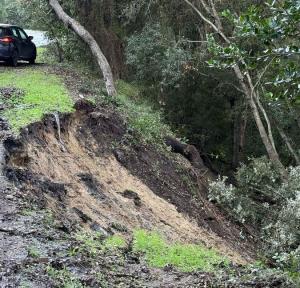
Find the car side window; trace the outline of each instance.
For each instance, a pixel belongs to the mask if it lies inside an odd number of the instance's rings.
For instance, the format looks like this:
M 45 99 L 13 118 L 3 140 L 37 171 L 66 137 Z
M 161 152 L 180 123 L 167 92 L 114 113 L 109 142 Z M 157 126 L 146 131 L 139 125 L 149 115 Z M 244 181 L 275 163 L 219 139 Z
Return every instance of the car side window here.
M 14 37 L 19 38 L 19 35 L 16 28 L 11 28 L 12 34 Z
M 28 37 L 25 32 L 21 29 L 17 29 L 20 35 L 20 39 L 25 40 L 29 39 L 28 38 Z

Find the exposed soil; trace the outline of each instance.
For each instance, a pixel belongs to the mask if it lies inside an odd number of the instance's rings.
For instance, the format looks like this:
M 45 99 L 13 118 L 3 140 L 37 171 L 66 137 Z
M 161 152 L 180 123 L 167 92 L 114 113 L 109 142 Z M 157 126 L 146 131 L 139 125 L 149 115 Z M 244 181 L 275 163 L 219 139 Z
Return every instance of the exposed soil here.
M 63 115 L 60 120 L 61 133 L 61 142 L 58 138 L 57 124 L 52 116 L 48 116 L 42 122 L 33 124 L 23 130 L 19 139 L 7 139 L 4 143 L 9 154 L 7 174 L 10 179 L 40 198 L 39 202 L 56 209 L 68 209 L 87 226 L 94 227 L 95 223 L 108 232 L 117 232 L 112 227 L 116 223 L 126 227 L 128 232 L 140 227 L 145 229 L 161 231 L 169 240 L 202 243 L 209 247 L 213 247 L 237 263 L 247 263 L 254 255 L 248 242 L 239 238 L 240 228 L 232 224 L 215 208 L 199 195 L 205 194 L 205 187 L 197 187 L 188 162 L 181 158 L 176 162 L 169 156 L 157 152 L 154 147 L 132 146 L 126 142 L 126 126 L 123 119 L 112 109 L 95 108 L 91 104 L 82 101 L 77 103 L 77 111 L 71 115 Z M 132 191 L 130 196 L 127 191 Z
M 215 176 L 204 166 L 199 169 L 194 168 L 189 161 L 181 156 L 130 140 L 135 137 L 127 128 L 126 121 L 114 107 L 95 107 L 91 103 L 81 100 L 75 104 L 76 111 L 72 114 L 48 115 L 41 121 L 24 128 L 18 137 L 12 135 L 5 120 L 0 120 L 0 287 L 62 287 L 61 281 L 50 275 L 49 268 L 62 272 L 66 269 L 72 272 L 81 283 L 87 287 L 294 287 L 281 275 L 261 275 L 257 269 L 246 269 L 239 265 L 255 261 L 255 243 L 244 227 L 234 223 L 221 211 L 207 200 L 207 182 Z M 179 272 L 171 266 L 160 269 L 149 268 L 141 255 L 133 254 L 130 243 L 132 231 L 138 228 L 160 231 L 169 241 L 179 241 L 187 243 L 199 243 L 217 250 L 233 262 L 229 272 L 220 267 L 219 275 L 204 272 L 190 273 Z M 91 258 L 84 254 L 70 255 L 70 251 L 75 251 L 78 244 L 73 234 L 80 229 L 99 232 L 103 235 L 122 234 L 130 244 L 124 250 L 108 251 Z M 10 97 L 19 91 L 6 89 L 0 92 L 3 97 Z M 239 237 L 242 230 L 246 238 Z M 82 98 L 77 90 L 76 98 Z

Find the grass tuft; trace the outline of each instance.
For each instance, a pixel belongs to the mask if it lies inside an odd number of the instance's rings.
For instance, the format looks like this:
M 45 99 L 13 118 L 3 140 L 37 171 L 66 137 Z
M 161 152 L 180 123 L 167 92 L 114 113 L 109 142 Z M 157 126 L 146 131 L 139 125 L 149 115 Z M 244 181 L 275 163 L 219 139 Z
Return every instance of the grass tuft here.
M 124 238 L 118 235 L 114 235 L 112 236 L 107 238 L 104 242 L 104 247 L 109 250 L 119 249 L 124 248 L 128 245 L 127 244 Z
M 68 252 L 72 256 L 79 254 L 77 253 L 82 253 L 94 258 L 103 253 L 103 252 L 116 250 L 124 248 L 128 245 L 125 240 L 122 236 L 116 235 L 111 236 L 104 239 L 104 237 L 101 233 L 97 232 L 93 232 L 79 231 L 75 236 L 75 238 L 79 243 Z
M 149 266 L 161 268 L 167 265 L 173 265 L 182 271 L 187 272 L 199 270 L 208 272 L 215 271 L 220 264 L 227 265 L 229 264 L 229 260 L 221 256 L 215 251 L 211 249 L 208 249 L 200 245 L 188 244 L 187 245 L 181 244 L 167 244 L 159 234 L 154 232 L 149 232 L 142 230 L 134 231 L 134 242 L 133 247 L 134 251 L 144 253 Z
M 41 255 L 38 249 L 34 246 L 29 246 L 31 247 L 28 247 L 27 251 L 29 256 L 33 258 L 39 258 Z

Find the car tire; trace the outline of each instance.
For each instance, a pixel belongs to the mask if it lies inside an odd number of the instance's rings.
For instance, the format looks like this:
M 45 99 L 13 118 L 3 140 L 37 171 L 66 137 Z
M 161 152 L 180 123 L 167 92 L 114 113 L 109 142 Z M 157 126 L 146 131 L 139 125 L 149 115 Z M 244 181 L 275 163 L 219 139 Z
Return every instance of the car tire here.
M 10 59 L 9 62 L 10 65 L 14 67 L 17 67 L 19 58 L 19 55 L 17 50 L 14 50 L 13 54 Z
M 31 58 L 33 59 L 29 59 L 28 63 L 29 61 L 29 64 L 34 65 L 36 60 L 35 58 Z

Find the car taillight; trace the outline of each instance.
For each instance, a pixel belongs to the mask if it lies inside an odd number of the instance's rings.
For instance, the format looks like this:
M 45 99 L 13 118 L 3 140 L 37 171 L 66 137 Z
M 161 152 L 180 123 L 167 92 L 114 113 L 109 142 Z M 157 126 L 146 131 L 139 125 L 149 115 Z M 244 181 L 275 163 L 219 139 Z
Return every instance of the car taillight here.
M 10 43 L 14 42 L 14 39 L 11 37 L 2 37 L 4 38 L 0 38 L 0 42 L 9 44 Z

